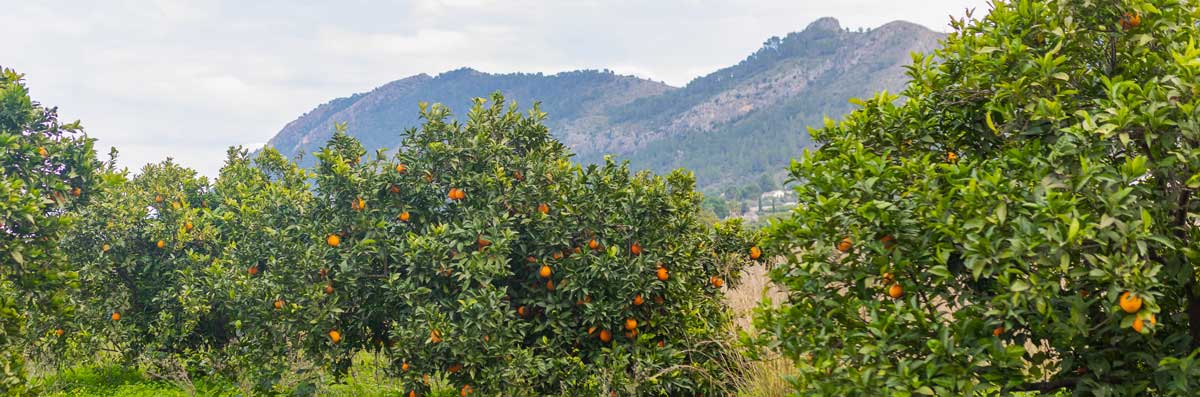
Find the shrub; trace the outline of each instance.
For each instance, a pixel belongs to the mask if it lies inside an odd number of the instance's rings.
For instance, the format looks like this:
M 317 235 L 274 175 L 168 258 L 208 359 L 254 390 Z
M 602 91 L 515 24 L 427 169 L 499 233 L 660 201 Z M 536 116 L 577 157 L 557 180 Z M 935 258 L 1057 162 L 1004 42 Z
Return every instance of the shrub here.
M 46 316 L 53 316 L 69 311 L 67 290 L 75 286 L 76 274 L 64 261 L 58 245 L 70 225 L 69 211 L 85 204 L 93 192 L 97 162 L 92 147 L 93 141 L 84 135 L 78 123 L 61 124 L 54 108 L 48 109 L 31 100 L 19 74 L 9 69 L 0 68 L 0 395 L 26 393 L 24 377 L 24 353 L 33 340 L 29 336 L 56 335 L 56 328 L 26 328 L 27 319 L 38 321 Z
M 786 219 L 770 227 L 770 249 L 788 259 L 770 275 L 789 292 L 780 308 L 763 307 L 756 324 L 800 368 L 794 387 L 807 396 L 875 393 L 945 395 L 1073 392 L 1102 395 L 1193 395 L 1197 389 L 1196 348 L 1200 346 L 1200 299 L 1196 258 L 1198 170 L 1196 120 L 1198 56 L 1194 2 L 1133 0 L 1113 2 L 1020 1 L 994 3 L 994 10 L 981 19 L 954 22 L 956 30 L 933 56 L 916 56 L 903 103 L 886 94 L 859 103 L 861 109 L 812 133 L 824 145 L 791 166 L 801 205 Z
M 713 277 L 732 280 L 747 261 L 748 236 L 734 224 L 719 235 L 698 222 L 700 200 L 690 175 L 679 171 L 663 178 L 631 171 L 613 162 L 585 168 L 571 163 L 568 150 L 549 136 L 538 110 L 523 117 L 497 96 L 489 107 L 478 101 L 465 124 L 447 121 L 449 111 L 442 106 L 422 107 L 423 128 L 407 132 L 404 147 L 390 160 L 362 161 L 362 147 L 341 133 L 318 155 L 316 229 L 312 242 L 321 246 L 327 277 L 320 282 L 334 286 L 317 318 L 344 338 L 336 345 L 319 336 L 320 344 L 343 365 L 357 349 L 380 349 L 393 359 L 392 370 L 424 392 L 425 377 L 445 372 L 456 387 L 490 395 L 603 394 L 647 394 L 714 393 L 723 390 L 721 344 L 730 320 Z M 330 235 L 340 236 L 337 247 L 325 242 Z
M 318 154 L 317 171 L 311 175 L 269 149 L 255 157 L 233 149 L 220 176 L 212 183 L 169 161 L 147 167 L 134 178 L 114 172 L 93 205 L 79 210 L 81 220 L 67 246 L 84 286 L 74 297 L 76 333 L 59 347 L 80 346 L 83 353 L 113 346 L 127 360 L 179 365 L 192 373 L 217 373 L 239 379 L 251 392 L 266 393 L 287 388 L 280 383 L 319 381 L 304 362 L 344 375 L 354 355 L 367 350 L 387 358 L 386 368 L 413 394 L 547 395 L 570 394 L 672 395 L 730 393 L 724 378 L 732 370 L 725 341 L 730 321 L 720 289 L 736 284 L 754 237 L 735 221 L 711 227 L 700 221 L 700 198 L 691 175 L 681 171 L 664 177 L 632 172 L 622 163 L 583 167 L 571 163 L 569 150 L 549 136 L 538 110 L 522 116 L 497 96 L 489 107 L 480 99 L 464 124 L 450 121 L 445 106 L 422 106 L 423 128 L 406 132 L 405 147 L 390 156 L 382 151 L 369 158 L 360 144 L 340 131 Z

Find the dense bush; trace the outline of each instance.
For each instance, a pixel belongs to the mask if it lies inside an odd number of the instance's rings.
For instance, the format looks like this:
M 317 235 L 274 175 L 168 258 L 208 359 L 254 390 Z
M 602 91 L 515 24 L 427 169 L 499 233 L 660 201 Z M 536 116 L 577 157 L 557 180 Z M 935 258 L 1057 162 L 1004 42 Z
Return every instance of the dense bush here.
M 213 183 L 169 161 L 148 166 L 135 176 L 111 172 L 90 206 L 75 210 L 80 220 L 64 244 L 80 277 L 73 315 L 56 319 L 67 335 L 48 338 L 48 350 L 71 360 L 112 349 L 128 363 L 151 363 L 159 373 L 223 374 L 260 393 L 309 387 L 279 383 L 320 381 L 311 369 L 324 366 L 332 374 L 345 373 L 355 352 L 372 351 L 390 359 L 389 371 L 403 381 L 414 395 L 425 395 L 435 388 L 453 388 L 456 394 L 507 395 L 639 395 L 724 394 L 738 357 L 726 344 L 730 322 L 721 288 L 737 282 L 741 268 L 750 262 L 751 235 L 734 222 L 713 227 L 700 221 L 700 197 L 689 174 L 680 171 L 665 177 L 631 173 L 624 164 L 581 167 L 572 163 L 567 149 L 549 136 L 538 110 L 523 116 L 497 96 L 489 107 L 481 99 L 463 123 L 450 121 L 448 109 L 439 105 L 421 108 L 424 127 L 406 132 L 405 147 L 389 159 L 381 152 L 369 158 L 359 143 L 339 132 L 317 156 L 319 161 L 312 176 L 269 149 L 252 160 L 244 151 L 232 150 L 220 175 Z
M 723 342 L 729 322 L 718 285 L 735 276 L 747 260 L 747 233 L 712 234 L 698 220 L 700 198 L 689 175 L 679 171 L 664 178 L 631 173 L 625 166 L 612 163 L 584 168 L 570 163 L 568 150 L 549 136 L 537 109 L 524 117 L 497 97 L 489 107 L 479 102 L 463 124 L 448 121 L 448 109 L 437 105 L 421 109 L 426 125 L 407 134 L 404 149 L 394 159 L 363 161 L 364 150 L 350 138 L 338 134 L 318 156 L 316 222 L 319 232 L 313 241 L 324 241 L 322 280 L 334 291 L 325 300 L 329 310 L 318 317 L 342 337 L 337 353 L 375 347 L 388 353 L 398 374 L 416 384 L 427 375 L 445 371 L 459 388 L 492 395 L 607 394 L 634 395 L 720 391 L 727 352 Z
M 770 230 L 772 252 L 787 253 L 787 263 L 770 274 L 789 291 L 781 308 L 763 308 L 757 323 L 800 368 L 795 386 L 804 395 L 850 395 L 870 393 L 943 395 L 1006 394 L 1022 391 L 1114 395 L 1193 395 L 1200 386 L 1196 350 L 1200 345 L 1200 296 L 1196 218 L 1200 208 L 1194 194 L 1200 183 L 1200 143 L 1196 107 L 1200 100 L 1197 8 L 1194 2 L 1129 0 L 1110 2 L 1040 1 L 995 2 L 993 12 L 979 19 L 955 22 L 956 31 L 934 55 L 915 58 L 904 102 L 885 94 L 859 103 L 862 109 L 813 133 L 824 144 L 791 168 L 802 206 Z
M 24 352 L 31 335 L 56 335 L 56 329 L 26 328 L 26 321 L 70 312 L 66 289 L 76 284 L 76 275 L 58 248 L 60 239 L 69 232 L 71 218 L 64 214 L 84 204 L 92 192 L 97 164 L 91 140 L 85 137 L 78 123 L 60 124 L 55 109 L 45 108 L 31 100 L 19 74 L 9 69 L 0 68 L 0 395 L 24 393 Z

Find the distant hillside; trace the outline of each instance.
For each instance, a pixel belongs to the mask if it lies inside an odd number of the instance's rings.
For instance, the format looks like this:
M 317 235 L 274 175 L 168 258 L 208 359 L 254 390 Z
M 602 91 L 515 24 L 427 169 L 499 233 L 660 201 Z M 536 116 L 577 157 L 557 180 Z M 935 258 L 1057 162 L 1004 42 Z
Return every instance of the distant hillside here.
M 847 98 L 868 96 L 879 90 L 899 91 L 906 80 L 903 66 L 911 62 L 911 52 L 930 52 L 943 35 L 908 22 L 893 22 L 868 31 L 848 31 L 833 18 L 821 18 L 802 31 L 768 39 L 760 49 L 741 62 L 697 79 L 680 88 L 607 71 L 579 71 L 554 74 L 488 74 L 465 68 L 431 77 L 423 74 L 391 82 L 372 91 L 327 102 L 284 127 L 268 144 L 291 156 L 303 154 L 305 163 L 311 163 L 311 153 L 331 135 L 334 122 L 348 122 L 349 132 L 370 148 L 398 146 L 402 129 L 417 126 L 417 102 L 444 102 L 461 117 L 470 106 L 470 97 L 485 97 L 497 90 L 526 108 L 538 100 L 549 115 L 549 126 L 556 137 L 573 148 L 582 162 L 599 162 L 606 153 L 630 160 L 634 167 L 660 172 L 684 166 L 695 171 L 701 187 L 709 190 L 754 183 L 761 174 L 779 172 L 810 142 L 806 127 L 818 125 L 825 117 L 838 117 L 851 109 Z

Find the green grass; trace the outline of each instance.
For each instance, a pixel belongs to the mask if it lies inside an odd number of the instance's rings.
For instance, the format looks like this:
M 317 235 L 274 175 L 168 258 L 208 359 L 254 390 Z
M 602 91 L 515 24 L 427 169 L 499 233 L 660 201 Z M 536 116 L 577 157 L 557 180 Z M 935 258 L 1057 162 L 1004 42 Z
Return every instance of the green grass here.
M 194 388 L 195 396 L 230 397 L 249 395 L 232 382 L 217 377 L 195 379 L 188 385 L 153 379 L 140 370 L 116 365 L 90 365 L 65 370 L 37 379 L 35 385 L 40 395 L 56 397 L 193 397 L 189 388 Z M 356 356 L 352 367 L 341 383 L 320 386 L 315 390 L 281 390 L 278 395 L 311 395 L 337 397 L 383 397 L 404 396 L 407 390 L 399 380 L 386 376 L 381 369 L 385 364 L 369 353 L 361 353 Z
M 88 366 L 66 370 L 42 379 L 37 383 L 37 387 L 45 396 L 60 397 L 191 397 L 191 393 L 176 385 L 166 382 L 152 380 L 146 377 L 140 370 L 115 366 L 92 367 Z M 232 384 L 202 379 L 193 383 L 197 396 L 231 397 L 242 395 Z

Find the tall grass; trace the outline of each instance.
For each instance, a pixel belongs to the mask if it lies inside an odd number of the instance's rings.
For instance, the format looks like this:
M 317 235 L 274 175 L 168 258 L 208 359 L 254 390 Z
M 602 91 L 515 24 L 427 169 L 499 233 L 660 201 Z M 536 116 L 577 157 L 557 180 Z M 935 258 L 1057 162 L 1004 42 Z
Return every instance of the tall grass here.
M 787 396 L 791 389 L 785 378 L 796 371 L 793 364 L 784 358 L 768 353 L 758 360 L 746 360 L 741 363 L 741 375 L 736 380 L 739 397 L 766 397 Z M 769 297 L 774 302 L 780 302 L 784 297 L 784 293 L 774 286 L 770 281 L 765 268 L 757 266 L 745 269 L 742 282 L 737 288 L 726 290 L 727 301 L 734 315 L 734 323 L 739 331 L 755 336 L 759 330 L 754 329 L 752 323 L 753 310 L 761 303 L 764 297 Z

